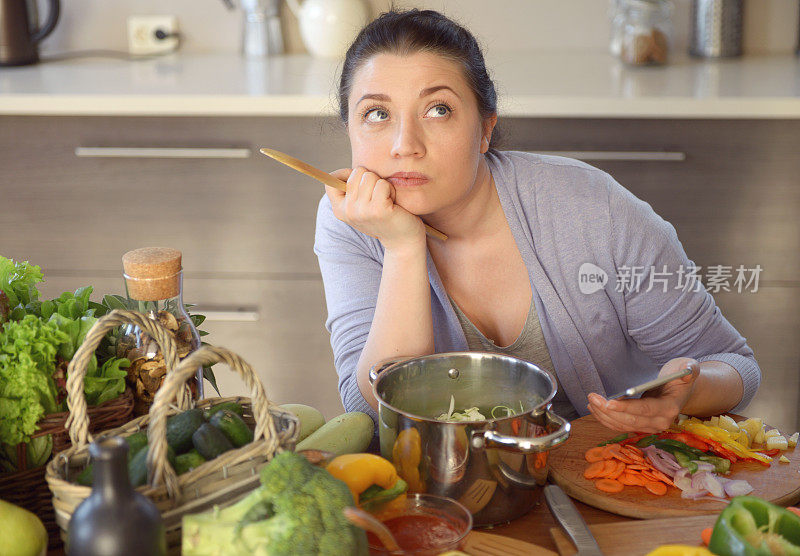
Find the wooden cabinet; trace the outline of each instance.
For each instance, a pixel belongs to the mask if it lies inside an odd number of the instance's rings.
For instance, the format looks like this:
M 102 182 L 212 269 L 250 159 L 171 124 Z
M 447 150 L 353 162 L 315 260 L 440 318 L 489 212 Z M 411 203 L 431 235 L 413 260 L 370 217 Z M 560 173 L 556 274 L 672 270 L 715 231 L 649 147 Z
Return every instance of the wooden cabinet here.
M 313 181 L 257 153 L 264 145 L 293 154 L 327 170 L 345 166 L 351 161 L 346 134 L 335 118 L 244 117 L 1 117 L 0 122 L 0 230 L 0 254 L 41 264 L 49 280 L 44 289 L 49 296 L 90 283 L 99 291 L 123 293 L 120 256 L 129 249 L 149 245 L 168 245 L 183 251 L 185 301 L 198 304 L 216 318 L 203 326 L 212 333 L 208 341 L 236 350 L 256 367 L 271 397 L 278 401 L 302 401 L 316 405 L 329 417 L 341 411 L 327 332 L 323 290 L 313 246 L 315 213 L 324 189 Z M 714 296 L 724 315 L 749 339 L 764 372 L 763 386 L 749 411 L 780 427 L 796 428 L 800 364 L 800 158 L 796 155 L 799 121 L 646 120 L 500 118 L 507 149 L 575 154 L 609 173 L 674 225 L 690 258 L 698 265 L 762 266 L 758 293 L 719 292 Z M 245 393 L 236 379 L 220 371 L 223 394 Z M 184 158 L 171 157 L 176 147 L 192 149 Z M 119 148 L 156 150 L 119 152 Z

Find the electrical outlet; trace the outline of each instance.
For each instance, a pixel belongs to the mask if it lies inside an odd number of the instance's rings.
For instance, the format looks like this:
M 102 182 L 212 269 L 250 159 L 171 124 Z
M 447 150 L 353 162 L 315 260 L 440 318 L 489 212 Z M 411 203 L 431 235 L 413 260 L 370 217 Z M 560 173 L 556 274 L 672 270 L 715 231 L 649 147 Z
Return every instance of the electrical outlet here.
M 178 49 L 178 28 L 177 17 L 165 15 L 159 16 L 128 16 L 128 44 L 130 53 L 140 55 L 166 53 Z

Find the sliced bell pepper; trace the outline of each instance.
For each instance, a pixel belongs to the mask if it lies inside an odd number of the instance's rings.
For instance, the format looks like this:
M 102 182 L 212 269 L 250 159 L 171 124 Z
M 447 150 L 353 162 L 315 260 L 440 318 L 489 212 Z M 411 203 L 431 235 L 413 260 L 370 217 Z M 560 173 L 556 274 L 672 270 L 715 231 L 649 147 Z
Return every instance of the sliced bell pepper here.
M 406 482 L 399 477 L 393 464 L 387 460 L 374 454 L 364 453 L 339 455 L 326 466 L 326 470 L 336 478 L 344 482 L 350 489 L 357 504 L 366 510 L 371 511 L 385 510 L 404 507 L 405 503 Z
M 702 439 L 690 433 L 682 432 L 677 432 L 665 431 L 659 434 L 659 437 L 663 439 L 668 439 L 680 441 L 689 446 L 704 452 L 708 451 L 709 447 L 707 443 Z
M 750 496 L 734 497 L 727 507 L 720 514 L 713 529 L 708 550 L 719 556 L 768 556 L 773 555 L 800 556 L 800 517 L 785 509 L 759 498 Z

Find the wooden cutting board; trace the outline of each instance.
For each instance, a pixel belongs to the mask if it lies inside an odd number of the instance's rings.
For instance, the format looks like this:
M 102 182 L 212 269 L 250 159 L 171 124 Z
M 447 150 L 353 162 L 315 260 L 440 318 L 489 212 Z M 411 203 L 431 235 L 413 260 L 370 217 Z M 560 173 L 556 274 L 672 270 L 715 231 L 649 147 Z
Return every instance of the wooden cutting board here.
M 682 499 L 680 490 L 671 486 L 665 496 L 656 496 L 639 486 L 626 486 L 622 492 L 614 494 L 605 493 L 595 488 L 593 482 L 584 478 L 583 473 L 587 465 L 584 454 L 589 448 L 620 434 L 601 425 L 591 414 L 571 422 L 571 436 L 562 446 L 551 451 L 549 459 L 551 480 L 560 485 L 568 495 L 587 504 L 617 514 L 642 519 L 649 519 L 710 514 L 721 511 L 727 504 L 720 501 Z M 769 468 L 757 463 L 739 462 L 733 464 L 730 478 L 747 480 L 755 489 L 751 494 L 784 506 L 795 504 L 800 498 L 800 450 L 791 449 L 783 454 L 791 461 L 787 464 L 778 463 L 777 457 Z
M 643 556 L 663 544 L 682 544 L 694 546 L 701 546 L 700 534 L 703 529 L 714 525 L 718 515 L 703 515 L 690 517 L 635 521 L 590 525 L 589 527 L 604 554 L 619 556 Z M 571 556 L 576 554 L 575 547 L 561 528 L 551 528 L 550 532 L 561 556 Z
M 508 556 L 558 556 L 553 551 L 535 544 L 504 536 L 472 530 L 468 535 L 465 544 L 462 550 L 471 556 L 495 556 L 499 555 Z

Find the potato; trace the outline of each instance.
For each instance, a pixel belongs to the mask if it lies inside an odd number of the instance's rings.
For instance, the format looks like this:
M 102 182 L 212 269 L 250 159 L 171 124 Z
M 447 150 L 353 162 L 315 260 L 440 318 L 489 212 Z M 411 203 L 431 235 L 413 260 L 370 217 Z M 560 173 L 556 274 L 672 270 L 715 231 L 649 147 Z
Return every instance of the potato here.
M 739 424 L 739 428 L 746 430 L 748 434 L 751 441 L 755 441 L 755 439 L 758 433 L 763 427 L 763 422 L 761 418 L 749 418 Z
M 772 428 L 774 429 L 767 430 L 764 435 L 765 439 L 767 439 L 778 436 L 781 436 L 780 432 L 778 429 Z
M 800 432 L 795 432 L 787 439 L 788 441 L 788 446 L 792 448 L 796 446 L 798 441 L 798 437 L 800 437 Z

